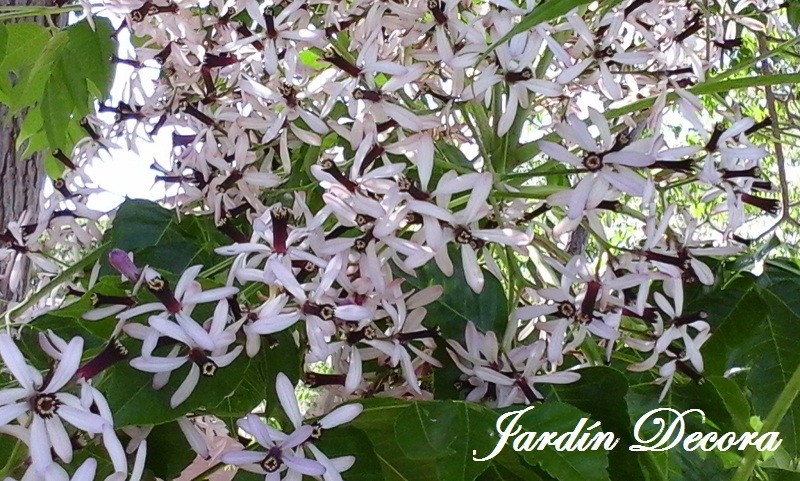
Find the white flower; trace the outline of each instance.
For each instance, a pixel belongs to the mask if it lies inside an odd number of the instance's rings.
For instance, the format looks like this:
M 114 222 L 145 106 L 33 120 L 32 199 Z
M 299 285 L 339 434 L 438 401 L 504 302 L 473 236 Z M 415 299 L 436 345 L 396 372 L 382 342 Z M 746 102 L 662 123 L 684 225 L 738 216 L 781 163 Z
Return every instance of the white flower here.
M 126 332 L 132 337 L 143 340 L 142 355 L 131 360 L 131 366 L 142 371 L 155 373 L 154 388 L 159 389 L 167 383 L 170 373 L 184 365 L 188 361 L 192 361 L 188 375 L 172 396 L 170 402 L 171 407 L 176 407 L 185 401 L 195 389 L 201 376 L 211 377 L 216 374 L 217 369 L 231 364 L 243 350 L 243 346 L 230 347 L 235 341 L 235 334 L 241 325 L 242 320 L 225 328 L 228 317 L 228 303 L 224 300 L 218 303 L 212 318 L 205 328 L 181 313 L 176 314 L 177 322 L 161 316 L 151 316 L 149 320 L 149 328 L 138 324 L 130 324 L 125 327 Z M 179 343 L 173 347 L 166 357 L 151 355 L 159 337 L 167 337 Z
M 0 336 L 0 356 L 13 377 L 19 385 L 0 391 L 0 428 L 15 420 L 23 420 L 19 423 L 30 430 L 30 449 L 33 463 L 40 466 L 52 463 L 51 447 L 58 458 L 67 463 L 73 459 L 73 449 L 63 421 L 91 435 L 103 434 L 104 442 L 112 447 L 119 442 L 114 435 L 109 421 L 98 415 L 91 412 L 88 407 L 81 403 L 81 399 L 63 390 L 73 378 L 80 364 L 83 347 L 83 338 L 75 337 L 66 345 L 54 370 L 47 376 L 46 383 L 40 372 L 25 362 L 24 357 L 8 334 L 3 332 Z

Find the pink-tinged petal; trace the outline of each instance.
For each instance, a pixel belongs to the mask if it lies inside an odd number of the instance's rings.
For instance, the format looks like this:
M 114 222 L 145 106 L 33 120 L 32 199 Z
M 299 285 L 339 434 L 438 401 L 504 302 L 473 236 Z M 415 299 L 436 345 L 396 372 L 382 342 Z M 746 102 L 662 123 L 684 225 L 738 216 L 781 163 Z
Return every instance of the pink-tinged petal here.
M 69 343 L 66 350 L 62 353 L 62 357 L 55 370 L 53 377 L 44 390 L 46 392 L 52 392 L 60 390 L 75 374 L 80 364 L 83 350 L 83 339 L 79 337 L 75 337 Z
M 497 136 L 504 136 L 510 129 L 514 121 L 518 106 L 518 93 L 516 89 L 512 88 L 508 98 L 505 104 L 505 108 L 501 116 L 497 125 Z
M 89 412 L 80 410 L 70 406 L 62 405 L 58 409 L 57 414 L 70 424 L 81 430 L 94 434 L 100 434 L 106 425 L 110 424 L 100 416 Z
M 473 236 L 488 242 L 497 243 L 510 246 L 523 246 L 528 244 L 531 242 L 531 238 L 526 234 L 522 232 L 508 228 L 500 228 L 496 229 L 474 229 L 470 231 Z
M 492 369 L 481 366 L 476 366 L 474 369 L 474 374 L 481 379 L 485 381 L 504 386 L 510 386 L 514 384 L 514 380 Z
M 35 382 L 31 374 L 31 371 L 22 354 L 8 334 L 3 331 L 0 335 L 0 355 L 6 367 L 16 379 L 22 387 L 29 391 L 33 391 Z
M 478 179 L 470 195 L 466 208 L 458 214 L 462 221 L 466 223 L 476 220 L 480 217 L 479 212 L 485 208 L 487 200 L 492 188 L 492 173 L 482 173 Z
M 198 304 L 218 301 L 234 295 L 238 293 L 238 288 L 232 287 L 222 287 L 194 293 L 183 298 L 183 304 Z
M 303 290 L 292 271 L 282 264 L 281 261 L 275 258 L 271 258 L 267 263 L 266 269 L 274 274 L 275 277 L 290 294 L 298 300 L 306 301 L 306 296 L 305 291 Z
M 189 397 L 196 387 L 200 377 L 200 367 L 195 363 L 191 363 L 191 367 L 187 376 L 172 396 L 170 401 L 170 405 L 173 409 L 180 405 Z
M 310 443 L 308 446 L 317 461 L 324 467 L 325 471 L 322 478 L 326 481 L 343 481 L 339 470 L 331 461 L 328 457 L 317 448 Z
M 284 412 L 295 428 L 299 427 L 302 423 L 303 418 L 300 412 L 295 393 L 294 386 L 289 379 L 284 373 L 279 373 L 276 379 L 276 390 L 278 398 Z
M 35 464 L 30 467 L 21 481 L 29 481 L 43 479 L 50 481 L 70 481 L 70 478 L 67 472 L 60 466 L 54 463 L 51 463 L 42 469 L 41 467 L 37 468 Z M 6 478 L 6 481 L 10 481 L 12 478 Z M 36 472 L 31 476 L 29 476 L 32 472 Z
M 352 350 L 351 348 L 348 370 L 345 380 L 345 391 L 349 394 L 354 393 L 360 385 L 363 379 L 362 362 L 359 350 L 354 346 Z
M 538 142 L 539 149 L 548 156 L 554 159 L 568 164 L 573 167 L 579 168 L 583 168 L 582 160 L 577 156 L 561 145 L 550 141 L 542 140 Z
M 429 216 L 446 222 L 453 223 L 455 222 L 455 218 L 451 212 L 445 209 L 426 201 L 412 200 L 408 201 L 407 205 L 411 210 L 420 214 Z
M 125 311 L 119 314 L 117 317 L 120 320 L 127 320 L 149 312 L 162 311 L 164 310 L 164 306 L 159 302 L 154 303 L 150 303 L 141 305 Z
M 40 466 L 46 466 L 53 462 L 51 454 L 51 446 L 44 419 L 34 414 L 30 427 L 30 440 L 29 451 L 33 464 Z
M 253 436 L 260 445 L 266 448 L 270 448 L 274 446 L 274 444 L 267 428 L 258 416 L 254 414 L 248 414 L 242 421 L 240 425 L 244 430 Z
M 415 162 L 419 173 L 421 190 L 427 191 L 432 171 L 434 160 L 434 146 L 432 138 L 429 134 L 424 134 L 421 138 L 415 158 Z
M 371 318 L 371 310 L 365 307 L 356 305 L 346 305 L 344 306 L 339 306 L 335 308 L 335 317 L 342 320 L 349 321 L 362 321 Z
M 212 361 L 219 367 L 225 367 L 231 364 L 241 353 L 244 349 L 244 347 L 239 345 L 226 354 L 217 356 L 209 356 Z
M 566 68 L 560 73 L 556 79 L 556 82 L 563 84 L 569 83 L 583 73 L 592 63 L 593 59 L 589 58 L 570 66 Z
M 73 452 L 72 445 L 69 437 L 60 418 L 56 417 L 45 419 L 45 427 L 55 453 L 63 462 L 68 463 L 72 462 Z
M 75 472 L 72 477 L 72 481 L 92 481 L 95 479 L 95 475 L 97 467 L 97 461 L 92 458 L 87 458 Z
M 174 294 L 176 298 L 182 298 L 184 294 L 192 283 L 193 283 L 201 271 L 203 266 L 201 265 L 195 265 L 185 270 L 179 279 L 174 289 Z
M 644 193 L 647 181 L 632 170 L 619 167 L 619 172 L 604 171 L 603 174 L 604 178 L 613 186 L 621 191 L 630 195 L 641 197 Z
M 622 97 L 622 91 L 619 85 L 615 80 L 606 63 L 601 61 L 598 64 L 601 74 L 601 80 L 600 85 L 607 93 L 609 98 L 613 100 L 620 100 Z
M 470 246 L 465 244 L 461 246 L 462 263 L 466 280 L 468 284 L 475 293 L 479 293 L 482 291 L 484 284 L 484 277 L 478 262 L 477 255 L 474 249 Z
M 711 269 L 707 265 L 695 258 L 691 258 L 690 262 L 692 267 L 692 269 L 700 282 L 705 285 L 712 285 L 714 282 L 714 275 Z
M 250 327 L 252 332 L 263 335 L 276 333 L 282 331 L 295 324 L 299 320 L 300 316 L 298 312 L 293 313 L 272 316 L 256 321 Z
M 209 459 L 209 454 L 207 442 L 205 437 L 188 417 L 185 416 L 178 419 L 177 422 L 180 429 L 191 448 L 201 457 L 205 459 Z
M 242 451 L 233 451 L 221 454 L 220 460 L 224 463 L 231 465 L 237 465 L 256 464 L 261 462 L 265 457 L 265 453 L 261 452 L 249 451 L 240 450 Z
M 93 309 L 83 314 L 82 317 L 84 320 L 91 321 L 98 321 L 106 318 L 111 317 L 125 310 L 127 306 L 121 305 L 109 305 L 94 309 Z
M 155 373 L 174 371 L 180 367 L 187 361 L 188 357 L 184 356 L 179 357 L 138 357 L 131 360 L 130 365 L 136 369 L 146 372 Z
M 141 444 L 140 444 L 135 458 L 133 467 L 129 481 L 140 481 L 142 477 L 144 470 L 147 452 L 147 440 L 142 440 Z M 121 480 L 124 481 L 124 478 Z
M 113 428 L 109 424 L 103 429 L 102 440 L 114 468 L 116 472 L 127 472 L 128 468 L 127 461 L 124 449 Z
M 21 399 L 27 395 L 28 391 L 24 388 L 15 388 L 3 389 L 0 393 L 0 406 L 12 403 Z M 0 422 L 0 426 L 5 423 Z
M 192 342 L 190 336 L 176 323 L 166 318 L 158 316 L 153 316 L 148 320 L 151 327 L 163 335 L 171 338 L 181 343 L 191 346 Z
M 310 438 L 313 432 L 313 427 L 308 425 L 303 425 L 297 429 L 283 441 L 281 443 L 281 449 L 291 449 L 304 443 Z
M 6 425 L 28 411 L 28 407 L 27 403 L 17 403 L 15 404 L 11 404 L 0 407 L 0 426 L 4 426 Z
M 604 163 L 607 163 L 623 165 L 634 167 L 646 167 L 652 165 L 655 160 L 653 156 L 648 154 L 629 150 L 624 150 L 616 152 L 610 152 L 604 155 L 603 158 Z
M 308 476 L 319 476 L 325 473 L 325 467 L 317 461 L 290 455 L 282 455 L 282 461 L 292 470 Z
M 527 306 L 517 309 L 513 314 L 513 318 L 520 320 L 531 320 L 543 316 L 555 313 L 558 309 L 555 304 L 544 304 L 546 305 Z
M 216 348 L 214 341 L 209 333 L 199 324 L 185 314 L 178 312 L 175 317 L 181 329 L 189 335 L 196 346 L 208 351 L 212 351 Z
M 581 180 L 576 187 L 572 189 L 571 194 L 567 208 L 567 216 L 571 219 L 575 219 L 583 217 L 586 206 L 587 200 L 591 192 L 596 179 L 595 175 L 588 175 Z
M 329 429 L 344 424 L 348 423 L 360 415 L 363 410 L 363 406 L 360 404 L 348 404 L 335 409 L 319 420 L 319 425 L 324 429 Z
M 568 118 L 566 123 L 560 123 L 555 126 L 555 130 L 566 140 L 570 143 L 577 145 L 587 152 L 594 152 L 598 150 L 597 143 L 589 131 L 585 123 L 579 119 L 576 115 L 572 114 Z

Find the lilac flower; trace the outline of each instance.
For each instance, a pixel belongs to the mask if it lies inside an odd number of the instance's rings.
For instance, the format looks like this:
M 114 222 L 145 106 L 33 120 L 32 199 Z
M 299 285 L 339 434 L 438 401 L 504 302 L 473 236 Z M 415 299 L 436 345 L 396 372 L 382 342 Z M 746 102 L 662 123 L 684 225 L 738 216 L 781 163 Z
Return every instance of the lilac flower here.
M 231 347 L 242 321 L 226 327 L 228 312 L 227 301 L 222 301 L 217 304 L 213 317 L 205 329 L 189 317 L 181 314 L 176 315 L 177 322 L 161 316 L 150 316 L 148 327 L 137 324 L 128 324 L 124 330 L 132 337 L 143 340 L 142 355 L 131 360 L 130 365 L 142 371 L 154 373 L 154 388 L 159 389 L 165 385 L 171 372 L 191 361 L 189 373 L 170 399 L 170 407 L 176 407 L 185 401 L 195 389 L 201 376 L 210 377 L 215 375 L 217 370 L 231 364 L 243 350 L 242 346 Z M 158 339 L 165 336 L 176 342 L 166 357 L 151 355 Z
M 279 481 L 283 475 L 296 477 L 304 475 L 309 476 L 321 476 L 326 472 L 326 468 L 320 462 L 311 460 L 302 456 L 299 446 L 309 440 L 314 431 L 311 426 L 302 426 L 288 436 L 270 429 L 254 414 L 249 414 L 237 422 L 239 428 L 252 436 L 255 440 L 266 451 L 255 451 L 243 450 L 224 453 L 221 458 L 224 463 L 238 466 L 248 471 L 265 475 L 265 481 Z

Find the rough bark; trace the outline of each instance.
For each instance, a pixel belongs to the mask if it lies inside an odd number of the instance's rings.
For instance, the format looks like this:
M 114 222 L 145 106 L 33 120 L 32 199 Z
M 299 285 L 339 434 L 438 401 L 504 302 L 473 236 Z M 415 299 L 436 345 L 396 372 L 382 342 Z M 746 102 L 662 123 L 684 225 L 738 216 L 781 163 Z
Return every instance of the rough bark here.
M 22 120 L 21 116 L 10 116 L 5 106 L 0 106 L 0 232 L 4 231 L 9 222 L 19 220 L 24 212 L 28 212 L 35 222 L 39 196 L 44 182 L 44 172 L 41 156 L 37 155 L 30 158 L 20 158 L 20 152 L 15 147 Z M 9 288 L 7 276 L 13 267 L 22 271 L 22 279 L 27 279 L 28 264 L 27 259 L 17 254 L 11 262 L 0 261 L 0 309 L 4 309 L 6 303 L 10 300 L 18 300 L 24 293 L 27 283 L 22 281 L 17 288 Z M 45 0 L 0 0 L 0 5 L 6 6 L 37 5 L 47 5 Z

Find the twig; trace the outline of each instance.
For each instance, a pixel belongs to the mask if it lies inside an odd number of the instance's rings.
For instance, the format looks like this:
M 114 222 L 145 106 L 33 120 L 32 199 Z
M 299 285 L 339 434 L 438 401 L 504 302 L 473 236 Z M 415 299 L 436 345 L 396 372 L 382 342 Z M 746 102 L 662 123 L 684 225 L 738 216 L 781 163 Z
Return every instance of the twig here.
M 773 119 L 772 126 L 772 131 L 776 139 L 774 146 L 778 172 L 782 209 L 781 217 L 769 228 L 753 240 L 758 241 L 776 229 L 783 222 L 790 219 L 790 200 L 783 147 L 780 141 L 781 137 L 780 124 L 776 106 L 776 101 L 772 89 L 770 85 L 764 85 L 765 94 L 769 116 Z M 764 55 L 768 53 L 769 48 L 763 35 L 759 35 L 758 41 L 760 54 Z M 771 73 L 771 69 L 766 62 L 764 66 L 765 73 Z

